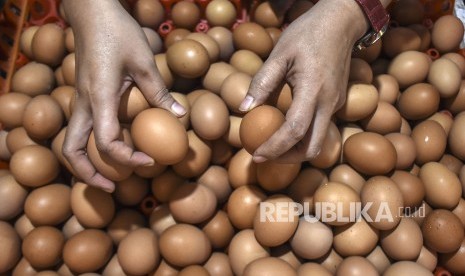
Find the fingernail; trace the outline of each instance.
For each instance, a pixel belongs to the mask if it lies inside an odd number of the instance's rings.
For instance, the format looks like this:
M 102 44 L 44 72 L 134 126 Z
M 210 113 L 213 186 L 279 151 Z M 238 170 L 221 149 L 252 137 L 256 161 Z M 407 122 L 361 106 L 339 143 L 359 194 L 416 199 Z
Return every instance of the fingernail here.
M 249 111 L 251 107 L 254 100 L 255 99 L 251 96 L 246 96 L 244 100 L 242 102 L 239 108 L 239 110 L 244 112 Z
M 154 165 L 155 164 L 154 160 L 150 160 L 152 161 L 149 161 L 142 165 L 144 167 L 149 167 Z
M 262 156 L 253 156 L 253 161 L 256 163 L 262 163 L 267 161 L 267 158 L 266 158 Z
M 103 190 L 108 193 L 113 193 L 114 191 L 114 187 L 102 187 L 102 191 Z
M 182 105 L 177 102 L 174 102 L 171 107 L 171 110 L 178 116 L 183 116 L 185 115 L 187 111 L 186 110 Z

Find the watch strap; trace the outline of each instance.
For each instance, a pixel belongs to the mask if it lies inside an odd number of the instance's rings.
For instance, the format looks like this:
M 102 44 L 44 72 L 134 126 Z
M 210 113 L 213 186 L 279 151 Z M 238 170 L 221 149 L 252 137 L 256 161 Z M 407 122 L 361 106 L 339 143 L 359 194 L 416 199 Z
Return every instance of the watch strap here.
M 384 8 L 379 0 L 355 0 L 363 10 L 375 32 L 378 32 L 382 30 L 385 25 L 389 22 L 389 16 L 385 8 Z

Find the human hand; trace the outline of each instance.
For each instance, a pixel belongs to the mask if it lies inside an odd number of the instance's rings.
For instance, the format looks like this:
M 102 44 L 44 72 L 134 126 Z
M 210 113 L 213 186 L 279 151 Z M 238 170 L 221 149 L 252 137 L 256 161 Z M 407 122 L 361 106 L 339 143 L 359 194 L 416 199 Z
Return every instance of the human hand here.
M 64 2 L 66 10 L 76 38 L 76 62 L 77 96 L 72 116 L 69 123 L 63 148 L 63 153 L 70 163 L 78 177 L 88 184 L 110 192 L 114 190 L 114 183 L 99 173 L 92 164 L 86 154 L 86 147 L 90 132 L 94 130 L 97 148 L 122 164 L 134 167 L 154 164 L 154 160 L 144 153 L 134 150 L 118 139 L 120 134 L 120 126 L 117 114 L 121 96 L 132 83 L 136 84 L 151 105 L 159 107 L 172 111 L 177 117 L 186 114 L 184 108 L 171 97 L 156 67 L 153 56 L 147 40 L 142 30 L 135 20 L 130 16 L 116 0 L 87 0 L 77 1 L 69 0 Z
M 282 34 L 277 44 L 259 72 L 255 76 L 252 82 L 247 95 L 241 105 L 240 110 L 247 111 L 266 102 L 269 96 L 280 89 L 283 83 L 287 81 L 293 91 L 293 101 L 286 115 L 286 121 L 273 135 L 254 152 L 253 156 L 254 162 L 262 162 L 275 159 L 281 162 L 292 163 L 315 158 L 318 154 L 324 141 L 331 118 L 334 112 L 343 105 L 345 99 L 353 44 L 367 31 L 368 24 L 362 11 L 355 1 L 326 0 L 318 2 L 315 6 L 292 23 Z

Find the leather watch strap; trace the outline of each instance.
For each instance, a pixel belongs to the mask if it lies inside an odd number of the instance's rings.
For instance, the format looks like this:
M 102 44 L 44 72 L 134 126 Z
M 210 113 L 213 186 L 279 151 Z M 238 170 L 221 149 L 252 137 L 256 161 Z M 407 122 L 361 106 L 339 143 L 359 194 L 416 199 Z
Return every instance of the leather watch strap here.
M 375 32 L 377 32 L 381 31 L 384 26 L 389 22 L 389 16 L 385 8 L 384 8 L 379 0 L 355 0 L 360 6 L 362 8 L 370 23 Z

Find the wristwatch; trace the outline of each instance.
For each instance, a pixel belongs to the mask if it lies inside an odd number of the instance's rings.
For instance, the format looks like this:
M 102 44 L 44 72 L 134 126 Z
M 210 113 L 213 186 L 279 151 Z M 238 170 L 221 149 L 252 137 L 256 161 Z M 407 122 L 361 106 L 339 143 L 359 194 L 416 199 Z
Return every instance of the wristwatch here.
M 354 50 L 360 50 L 365 48 L 373 44 L 380 39 L 387 29 L 389 24 L 389 15 L 379 0 L 355 0 L 359 5 L 361 7 L 370 23 L 372 29 L 368 31 L 365 35 L 356 42 L 354 46 Z

